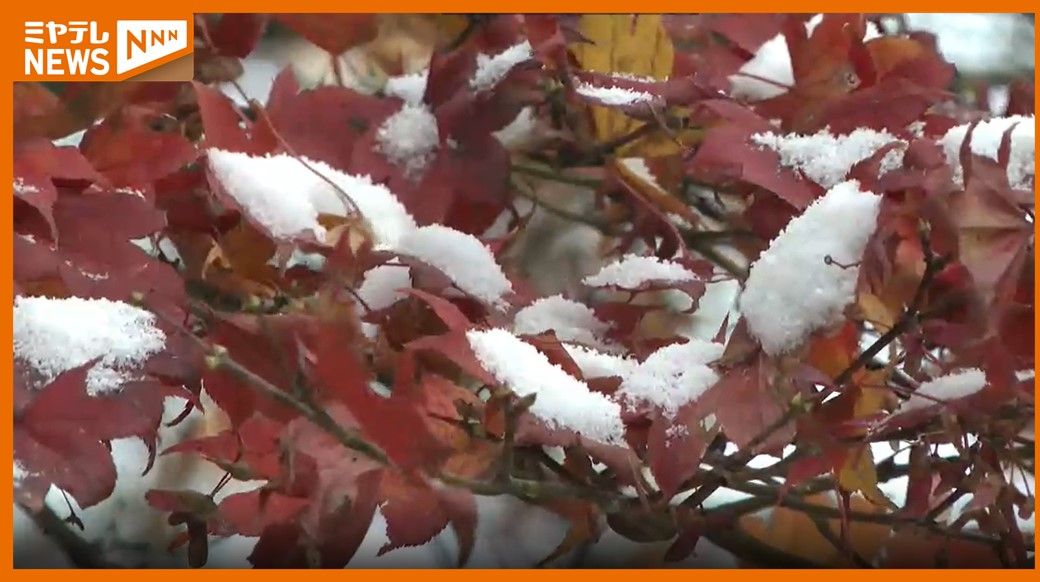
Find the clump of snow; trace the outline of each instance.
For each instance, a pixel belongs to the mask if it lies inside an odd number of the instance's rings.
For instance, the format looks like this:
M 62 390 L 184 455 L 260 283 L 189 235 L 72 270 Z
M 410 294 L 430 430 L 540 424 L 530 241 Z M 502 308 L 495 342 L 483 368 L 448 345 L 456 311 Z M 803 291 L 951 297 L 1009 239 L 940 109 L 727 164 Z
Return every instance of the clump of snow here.
M 747 321 L 751 332 L 760 340 L 765 351 L 772 355 L 780 354 L 801 344 L 817 329 L 833 325 L 842 320 L 844 307 L 853 300 L 860 261 L 868 239 L 875 230 L 881 199 L 879 195 L 861 191 L 857 181 L 851 180 L 834 186 L 822 197 L 813 202 L 801 215 L 792 219 L 752 266 L 739 302 L 741 312 Z
M 595 287 L 615 286 L 624 289 L 633 289 L 649 281 L 659 281 L 669 283 L 679 283 L 697 280 L 697 276 L 680 264 L 662 260 L 653 256 L 626 255 L 619 260 L 603 267 L 599 272 L 584 279 L 584 285 Z
M 406 296 L 398 290 L 411 287 L 410 268 L 404 265 L 398 264 L 386 264 L 372 268 L 366 272 L 361 284 L 356 291 L 358 295 L 368 308 L 374 311 L 387 308 Z
M 585 378 L 617 377 L 624 378 L 630 375 L 640 363 L 633 358 L 609 353 L 602 352 L 596 349 L 574 344 L 564 343 L 564 348 L 581 371 Z
M 504 296 L 512 291 L 512 284 L 505 276 L 490 250 L 478 239 L 470 235 L 442 225 L 430 225 L 416 229 L 401 238 L 397 251 L 414 257 L 442 271 L 462 291 L 499 308 L 504 306 Z
M 986 384 L 986 378 L 984 372 L 976 368 L 972 368 L 942 376 L 921 384 L 911 397 L 900 405 L 896 412 L 905 412 L 919 409 L 967 397 L 981 390 Z
M 386 82 L 383 91 L 387 95 L 402 99 L 406 103 L 415 106 L 419 106 L 422 102 L 425 93 L 428 80 L 429 69 L 413 73 L 389 77 Z
M 682 344 L 673 344 L 659 349 L 653 353 L 622 381 L 618 394 L 632 403 L 646 402 L 660 407 L 666 415 L 673 417 L 681 406 L 694 401 L 719 380 L 718 374 L 708 365 L 721 357 L 724 348 L 722 344 L 695 339 Z
M 622 444 L 624 429 L 620 416 L 620 406 L 601 393 L 591 391 L 587 384 L 571 376 L 531 345 L 502 329 L 467 331 L 467 338 L 477 358 L 485 369 L 504 385 L 522 397 L 534 394 L 537 398 L 529 411 L 552 428 L 570 430 L 590 439 L 607 443 Z
M 319 242 L 325 239 L 326 229 L 317 221 L 319 214 L 346 216 L 348 207 L 337 188 L 347 194 L 367 221 L 373 233 L 375 247 L 381 249 L 393 246 L 403 234 L 416 228 L 415 221 L 392 192 L 384 186 L 373 183 L 369 177 L 351 175 L 341 172 L 322 162 L 285 155 L 256 156 L 212 148 L 207 151 L 210 168 L 229 195 L 254 219 L 279 238 L 295 237 L 310 231 Z
M 89 394 L 96 395 L 118 391 L 124 383 L 133 379 L 133 373 L 151 356 L 161 351 L 165 347 L 166 335 L 156 325 L 156 315 L 126 303 L 104 299 L 86 299 L 75 297 L 59 299 L 20 296 L 15 299 L 13 319 L 14 356 L 28 363 L 48 381 L 66 371 L 85 364 L 96 358 L 101 358 L 88 372 L 86 385 Z
M 1006 131 L 1015 125 L 1011 135 L 1011 145 L 1007 172 L 1009 183 L 1014 189 L 1033 190 L 1035 180 L 1035 116 L 1014 116 L 994 118 L 977 124 L 972 134 L 971 152 L 997 161 L 999 148 Z M 949 164 L 954 169 L 955 179 L 959 184 L 963 179 L 963 173 L 960 163 L 960 148 L 967 134 L 970 123 L 951 128 L 940 141 L 944 149 Z
M 827 128 L 811 135 L 792 134 L 760 133 L 753 135 L 751 139 L 759 147 L 771 149 L 778 154 L 782 165 L 797 170 L 814 182 L 826 188 L 832 187 L 845 179 L 852 167 L 875 154 L 881 148 L 896 141 L 902 145 L 890 151 L 882 158 L 879 173 L 884 174 L 902 166 L 905 143 L 887 132 L 864 128 L 858 128 L 846 135 L 833 135 Z
M 649 93 L 642 91 L 638 91 L 615 86 L 611 87 L 600 87 L 585 83 L 580 83 L 576 88 L 576 92 L 581 95 L 607 105 L 619 106 L 624 105 L 630 105 L 651 100 L 654 97 Z
M 795 83 L 788 44 L 784 35 L 780 33 L 762 44 L 756 51 L 751 60 L 747 61 L 737 72 L 729 77 L 731 88 L 731 96 L 752 101 L 765 100 L 787 92 Z M 873 22 L 867 22 L 863 42 L 882 36 L 881 31 Z M 806 33 L 810 36 L 823 19 L 823 14 L 817 14 L 805 23 Z
M 532 58 L 533 54 L 532 48 L 529 41 L 525 40 L 520 43 L 516 44 L 493 56 L 481 53 L 477 55 L 476 60 L 477 69 L 470 81 L 471 87 L 477 91 L 487 90 L 495 85 L 505 77 L 514 66 Z
M 572 341 L 592 345 L 599 345 L 610 325 L 598 319 L 592 309 L 582 303 L 567 299 L 560 294 L 539 299 L 516 313 L 514 320 L 514 329 L 517 333 L 532 335 L 552 330 L 561 341 Z
M 437 120 L 429 108 L 423 105 L 413 105 L 406 102 L 400 110 L 386 119 L 376 131 L 376 147 L 394 164 L 404 169 L 406 176 L 415 178 L 422 172 L 432 159 L 439 144 L 439 134 Z

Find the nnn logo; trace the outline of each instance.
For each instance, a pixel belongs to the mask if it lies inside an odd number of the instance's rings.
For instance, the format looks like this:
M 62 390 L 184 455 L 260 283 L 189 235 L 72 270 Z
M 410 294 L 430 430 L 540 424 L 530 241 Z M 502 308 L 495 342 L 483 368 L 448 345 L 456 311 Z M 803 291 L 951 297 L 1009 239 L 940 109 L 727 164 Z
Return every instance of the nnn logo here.
M 116 73 L 121 74 L 187 48 L 188 36 L 186 21 L 157 20 L 119 20 L 117 24 L 117 60 Z
M 79 80 L 120 80 L 130 77 L 158 61 L 164 63 L 189 54 L 192 41 L 188 20 L 116 20 L 106 21 L 98 20 L 26 21 L 24 31 L 24 74 L 30 79 Z

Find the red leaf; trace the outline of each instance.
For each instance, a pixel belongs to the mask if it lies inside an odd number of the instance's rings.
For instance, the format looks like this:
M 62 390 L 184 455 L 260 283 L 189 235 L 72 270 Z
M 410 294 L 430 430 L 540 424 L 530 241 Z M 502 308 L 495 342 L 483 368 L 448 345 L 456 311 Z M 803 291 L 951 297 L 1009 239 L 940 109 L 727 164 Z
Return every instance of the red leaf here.
M 260 536 L 266 528 L 279 524 L 295 521 L 310 503 L 307 499 L 286 496 L 273 491 L 258 490 L 233 494 L 223 499 L 218 505 L 219 523 L 210 530 L 221 535 L 238 534 L 248 536 Z
M 802 179 L 793 172 L 780 167 L 778 154 L 770 150 L 758 148 L 748 142 L 752 132 L 740 127 L 724 125 L 709 130 L 698 150 L 688 164 L 687 169 L 694 175 L 713 180 L 740 180 L 763 188 L 773 193 L 797 209 L 804 209 L 814 199 L 822 193 L 822 188 L 812 182 Z
M 198 154 L 193 144 L 173 128 L 168 128 L 169 118 L 164 114 L 147 108 L 131 105 L 124 108 L 101 123 L 87 130 L 80 147 L 83 153 L 100 173 L 104 175 L 116 186 L 148 186 L 156 180 L 173 173 L 195 160 Z
M 264 121 L 250 122 L 229 98 L 215 89 L 199 82 L 193 82 L 204 130 L 206 148 L 217 148 L 228 151 L 243 152 L 255 155 L 273 152 L 277 145 L 277 140 Z
M 233 13 L 225 13 L 220 15 L 219 19 L 216 24 L 209 26 L 209 38 L 218 54 L 241 58 L 245 58 L 253 51 L 266 29 L 268 16 L 261 14 Z
M 85 392 L 86 373 L 95 363 L 91 362 L 83 366 L 67 371 L 39 390 L 15 413 L 14 434 L 15 459 L 28 474 L 40 480 L 45 480 L 69 492 L 83 508 L 93 506 L 109 496 L 115 486 L 116 473 L 109 449 L 102 443 L 117 438 L 153 433 L 159 422 L 140 414 L 139 410 L 125 401 L 90 397 Z
M 277 14 L 274 18 L 319 47 L 334 55 L 338 55 L 356 45 L 363 44 L 375 38 L 378 31 L 377 17 L 373 14 Z
M 349 349 L 350 341 L 335 327 L 329 326 L 317 332 L 313 348 L 316 378 L 328 395 L 343 403 L 368 437 L 387 454 L 391 461 L 401 467 L 410 468 L 434 461 L 443 446 L 429 434 L 425 418 L 419 413 L 420 395 L 411 384 L 411 379 L 399 374 L 391 397 L 387 398 L 375 393 L 369 386 L 370 373 Z M 404 432 L 400 427 L 410 427 Z
M 769 365 L 761 354 L 753 363 L 728 370 L 717 383 L 702 396 L 701 404 L 714 412 L 725 435 L 742 449 L 784 415 L 787 403 L 793 395 L 790 390 L 774 386 L 770 379 Z M 794 431 L 792 424 L 788 423 L 785 427 L 774 432 L 765 442 L 758 445 L 756 451 L 771 450 L 790 442 Z

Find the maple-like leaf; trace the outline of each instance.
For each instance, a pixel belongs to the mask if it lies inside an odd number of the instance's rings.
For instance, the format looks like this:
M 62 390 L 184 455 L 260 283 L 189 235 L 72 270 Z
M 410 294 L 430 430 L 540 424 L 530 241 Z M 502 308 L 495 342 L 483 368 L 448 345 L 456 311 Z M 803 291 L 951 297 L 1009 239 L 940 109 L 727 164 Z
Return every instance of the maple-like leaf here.
M 28 489 L 16 493 L 22 500 L 31 499 L 36 507 L 40 507 L 47 489 L 51 483 L 68 492 L 82 508 L 94 506 L 111 495 L 115 485 L 116 471 L 106 442 L 118 438 L 141 436 L 154 443 L 159 418 L 154 413 L 146 414 L 126 399 L 89 397 L 85 390 L 86 374 L 95 362 L 91 362 L 58 375 L 50 384 L 29 393 L 16 394 L 16 401 L 23 402 L 15 412 L 14 431 L 15 460 L 32 479 L 23 483 Z M 18 383 L 15 390 L 26 391 L 24 384 Z

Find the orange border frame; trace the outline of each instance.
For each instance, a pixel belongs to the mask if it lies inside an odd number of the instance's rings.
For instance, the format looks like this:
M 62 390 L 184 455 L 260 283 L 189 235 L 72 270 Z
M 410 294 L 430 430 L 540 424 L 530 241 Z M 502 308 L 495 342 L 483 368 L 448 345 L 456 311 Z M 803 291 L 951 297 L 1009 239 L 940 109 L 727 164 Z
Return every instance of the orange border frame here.
M 192 0 L 174 8 L 168 5 L 152 9 L 140 2 L 92 2 L 87 9 L 81 1 L 47 0 L 41 5 L 13 4 L 0 26 L 0 62 L 3 68 L 3 87 L 0 91 L 0 112 L 11 112 L 13 107 L 12 79 L 21 77 L 21 47 L 22 23 L 29 19 L 68 17 L 86 12 L 91 17 L 133 18 L 185 17 L 184 13 L 237 12 L 340 12 L 425 13 L 435 6 L 419 0 L 355 0 L 349 4 L 334 0 L 311 1 L 305 6 L 285 0 Z M 852 4 L 790 0 L 782 3 L 748 0 L 731 1 L 719 6 L 699 7 L 697 3 L 655 0 L 634 1 L 630 0 L 441 0 L 435 7 L 444 12 L 538 12 L 647 13 L 692 12 L 695 7 L 707 12 L 777 12 L 807 13 L 851 11 Z M 858 11 L 881 12 L 968 12 L 972 11 L 1037 13 L 1034 3 L 1015 0 L 991 0 L 985 3 L 928 0 L 890 1 L 863 2 L 854 7 Z M 354 570 L 347 574 L 341 572 L 315 571 L 306 575 L 328 579 L 345 575 L 384 582 L 404 581 L 419 574 L 429 580 L 477 579 L 491 573 L 500 580 L 523 580 L 530 574 L 524 570 Z M 13 505 L 13 490 L 3 489 L 0 505 L 0 521 L 9 524 L 0 534 L 0 551 L 4 557 L 3 566 L 18 578 L 41 580 L 65 575 L 56 570 L 13 570 Z M 637 570 L 562 571 L 548 570 L 538 575 L 556 580 L 624 580 L 632 576 L 646 575 Z M 0 165 L 5 176 L 13 176 L 13 132 L 11 116 L 3 115 L 3 140 Z M 984 573 L 970 570 L 924 570 L 913 574 L 919 579 L 950 581 L 957 578 L 972 579 Z M 833 571 L 789 571 L 770 571 L 767 575 L 776 580 L 833 577 Z M 708 575 L 729 580 L 753 580 L 761 570 L 717 570 Z M 126 580 L 135 573 L 86 572 L 75 574 L 81 580 L 102 582 L 115 577 Z M 8 345 L 12 342 L 12 311 L 0 310 L 0 332 Z M 684 570 L 653 570 L 651 576 L 663 580 L 677 580 L 694 574 Z M 0 450 L 12 450 L 13 424 L 4 423 L 0 430 Z M 6 272 L 11 273 L 13 252 L 11 239 L 0 238 Z M 284 573 L 258 570 L 244 575 L 254 580 L 280 580 Z M 1035 571 L 1000 571 L 1003 580 L 1023 580 L 1035 575 Z M 211 580 L 226 579 L 222 570 L 198 570 L 189 575 Z M 0 278 L 4 301 L 13 301 L 12 276 Z M 185 574 L 185 570 L 149 570 L 147 575 L 167 579 Z M 3 224 L 12 224 L 12 206 L 0 204 Z M 841 573 L 852 579 L 867 579 L 871 572 L 849 570 Z M 4 358 L 1 366 L 7 378 L 13 378 L 12 361 Z M 0 398 L 3 407 L 10 415 L 13 404 L 9 398 Z M 1034 336 L 1040 330 L 1034 321 Z

